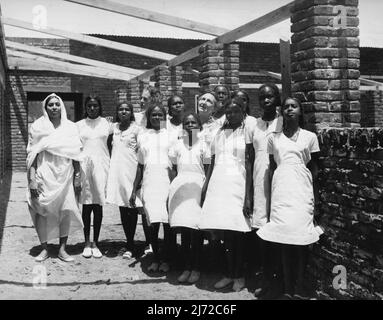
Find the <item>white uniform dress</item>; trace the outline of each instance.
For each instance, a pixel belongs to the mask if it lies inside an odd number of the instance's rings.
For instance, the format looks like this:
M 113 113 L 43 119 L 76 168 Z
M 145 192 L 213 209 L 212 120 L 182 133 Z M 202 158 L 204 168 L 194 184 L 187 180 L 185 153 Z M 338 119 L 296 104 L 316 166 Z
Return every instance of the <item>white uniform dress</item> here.
M 168 215 L 166 203 L 168 196 L 170 183 L 169 174 L 170 163 L 168 154 L 169 150 L 168 131 L 164 128 L 159 130 L 149 129 L 143 130 L 138 136 L 138 159 L 139 163 L 144 165 L 143 182 L 142 180 L 141 196 L 143 205 L 148 223 L 168 223 Z
M 119 128 L 119 123 L 114 123 L 112 146 L 112 151 L 107 187 L 107 202 L 113 204 L 123 207 L 130 207 L 129 201 L 132 191 L 137 169 L 138 162 L 137 157 L 137 138 L 141 128 L 133 121 L 126 130 L 122 131 Z M 142 207 L 141 201 L 138 196 L 136 199 L 136 207 Z
M 204 142 L 209 149 L 218 131 L 222 126 L 224 121 L 223 117 L 226 117 L 224 116 L 218 119 L 210 118 L 208 122 L 204 123 L 202 126 L 202 130 L 199 135 L 200 139 Z
M 168 132 L 169 138 L 169 142 L 170 146 L 174 146 L 177 142 L 177 140 L 181 138 L 183 135 L 183 128 L 182 123 L 179 125 L 175 125 L 170 122 L 170 119 L 172 119 L 168 117 L 167 119 L 166 128 Z
M 251 224 L 252 228 L 259 228 L 266 224 L 268 220 L 268 201 L 270 193 L 269 172 L 269 156 L 267 152 L 267 140 L 270 133 L 282 131 L 283 120 L 282 116 L 270 121 L 265 121 L 261 118 L 257 118 L 253 121 L 248 123 L 245 128 L 245 138 L 246 144 L 253 144 L 255 155 L 253 170 L 253 177 L 254 195 L 253 204 L 254 202 L 253 214 L 251 220 Z
M 245 178 L 246 174 L 245 167 L 245 148 L 244 125 L 234 131 L 230 130 L 219 130 L 215 138 L 211 147 L 211 154 L 215 156 L 215 163 L 212 175 L 210 179 L 205 199 L 202 210 L 200 225 L 200 229 L 207 229 L 230 230 L 244 232 L 251 231 L 250 225 L 250 221 L 244 216 L 243 211 L 245 192 Z
M 82 189 L 79 202 L 83 204 L 95 204 L 104 205 L 106 196 L 106 186 L 109 167 L 110 157 L 107 145 L 108 136 L 113 132 L 112 124 L 102 117 L 99 117 L 95 119 L 86 118 L 76 123 L 78 128 L 83 147 L 84 161 L 81 162 L 81 167 L 82 171 L 81 178 Z
M 134 113 L 135 121 L 136 124 L 142 128 L 146 128 L 147 123 L 146 114 L 145 116 L 145 111 L 139 111 L 141 112 Z
M 169 156 L 173 164 L 177 165 L 177 175 L 170 185 L 169 196 L 169 219 L 171 227 L 185 227 L 194 229 L 198 229 L 198 225 L 201 215 L 201 209 L 200 204 L 202 187 L 205 179 L 204 164 L 210 153 L 205 144 L 200 140 L 191 147 L 184 144 L 184 140 L 180 139 L 169 151 Z
M 311 153 L 320 152 L 319 147 L 318 140 L 315 134 L 301 128 L 296 142 L 286 137 L 282 132 L 271 135 L 268 140 L 268 152 L 274 156 L 277 166 L 273 176 L 272 185 L 271 208 L 270 221 L 264 226 L 259 229 L 257 233 L 262 239 L 273 242 L 296 245 L 308 245 L 319 240 L 319 234 L 313 223 L 314 203 L 312 176 L 310 171 L 306 166 L 311 159 Z

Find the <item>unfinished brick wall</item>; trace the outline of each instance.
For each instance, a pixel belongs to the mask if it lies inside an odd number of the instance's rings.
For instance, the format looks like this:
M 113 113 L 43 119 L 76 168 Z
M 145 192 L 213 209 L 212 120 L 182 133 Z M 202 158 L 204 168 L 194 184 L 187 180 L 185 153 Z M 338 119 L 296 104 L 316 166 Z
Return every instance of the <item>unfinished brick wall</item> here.
M 360 122 L 360 114 L 359 69 L 360 65 L 359 38 L 358 0 L 297 0 L 293 8 L 291 20 L 292 44 L 291 50 L 293 90 L 295 96 L 304 102 L 305 118 L 310 128 L 324 127 L 328 126 L 337 127 L 358 127 Z
M 201 92 L 210 91 L 219 84 L 225 85 L 231 90 L 235 90 L 239 88 L 239 44 L 216 44 L 212 45 L 208 44 L 200 47 L 199 51 L 200 55 L 200 66 L 199 83 L 201 90 Z
M 324 226 L 325 234 L 321 236 L 319 243 L 314 245 L 310 263 L 309 271 L 319 280 L 318 284 L 327 297 L 333 297 L 347 299 L 355 298 L 362 299 L 383 299 L 383 133 L 383 129 L 375 128 L 361 129 L 341 129 L 329 128 L 318 131 L 318 136 L 320 143 L 321 155 L 319 181 L 320 189 L 320 224 Z M 347 288 L 337 290 L 333 286 L 333 280 L 337 273 L 333 273 L 333 268 L 338 265 L 345 266 L 347 281 Z
M 361 91 L 361 127 L 383 127 L 383 91 L 375 90 L 370 91 Z
M 25 163 L 26 157 L 26 148 L 28 140 L 28 118 L 27 120 L 28 106 L 27 95 L 28 91 L 38 91 L 50 93 L 55 92 L 71 92 L 71 86 L 70 77 L 57 73 L 50 72 L 14 71 L 10 71 L 7 78 L 5 98 L 5 109 L 6 132 L 5 136 L 6 154 L 6 165 L 8 169 L 19 171 L 24 171 L 26 167 Z
M 155 83 L 155 87 L 159 89 L 161 93 L 163 107 L 167 108 L 167 101 L 172 95 L 176 94 L 182 96 L 182 67 L 180 66 L 171 67 L 167 66 L 160 66 L 155 69 L 154 78 Z

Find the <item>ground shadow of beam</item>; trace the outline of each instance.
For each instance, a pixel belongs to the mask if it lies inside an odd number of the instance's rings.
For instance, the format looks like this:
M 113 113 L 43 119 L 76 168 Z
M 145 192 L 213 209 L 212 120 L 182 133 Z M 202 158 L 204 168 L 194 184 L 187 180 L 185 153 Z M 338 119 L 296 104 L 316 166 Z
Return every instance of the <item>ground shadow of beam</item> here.
M 148 279 L 136 280 L 116 281 L 104 280 L 100 280 L 85 282 L 73 282 L 53 283 L 47 282 L 46 286 L 48 287 L 52 287 L 57 286 L 59 287 L 83 285 L 109 285 L 132 284 L 137 284 L 154 283 L 158 283 L 167 282 L 167 280 L 165 279 L 160 279 L 156 278 L 158 279 Z M 15 285 L 25 287 L 32 287 L 35 285 L 31 282 L 25 282 L 6 280 L 1 280 L 0 278 L 0 285 L 8 284 L 11 285 Z
M 1 254 L 3 235 L 5 224 L 7 211 L 7 207 L 10 195 L 11 185 L 12 175 L 11 171 L 7 171 L 4 176 L 0 181 L 0 252 Z

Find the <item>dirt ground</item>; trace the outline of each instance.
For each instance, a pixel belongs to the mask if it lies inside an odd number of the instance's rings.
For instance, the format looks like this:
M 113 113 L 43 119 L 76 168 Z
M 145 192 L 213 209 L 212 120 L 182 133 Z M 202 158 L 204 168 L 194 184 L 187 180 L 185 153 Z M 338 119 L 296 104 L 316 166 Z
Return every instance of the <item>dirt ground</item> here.
M 163 299 L 176 300 L 233 300 L 245 300 L 254 299 L 252 285 L 238 293 L 233 292 L 229 289 L 225 291 L 215 291 L 213 285 L 221 276 L 219 269 L 221 264 L 216 261 L 206 264 L 200 280 L 196 285 L 179 285 L 176 280 L 181 270 L 172 270 L 167 275 L 161 274 L 149 274 L 146 270 L 151 261 L 150 256 L 129 260 L 123 259 L 124 237 L 123 231 L 120 221 L 118 207 L 106 205 L 104 209 L 104 218 L 100 238 L 100 248 L 104 255 L 101 259 L 92 258 L 88 259 L 82 257 L 83 243 L 83 234 L 79 232 L 69 237 L 68 244 L 68 252 L 76 258 L 74 263 L 65 263 L 57 258 L 58 244 L 54 243 L 50 245 L 50 253 L 51 257 L 42 263 L 35 263 L 34 258 L 40 251 L 38 238 L 30 217 L 25 199 L 26 189 L 26 174 L 17 172 L 6 177 L 1 185 L 0 204 L 0 269 L 0 299 L 30 299 L 39 300 L 52 299 L 56 300 L 85 299 L 96 299 L 117 300 L 128 299 L 159 300 Z M 144 245 L 143 229 L 139 219 L 135 238 L 138 247 L 142 249 Z M 205 260 L 209 258 L 209 249 L 204 246 L 204 254 Z M 41 284 L 46 273 L 46 286 Z

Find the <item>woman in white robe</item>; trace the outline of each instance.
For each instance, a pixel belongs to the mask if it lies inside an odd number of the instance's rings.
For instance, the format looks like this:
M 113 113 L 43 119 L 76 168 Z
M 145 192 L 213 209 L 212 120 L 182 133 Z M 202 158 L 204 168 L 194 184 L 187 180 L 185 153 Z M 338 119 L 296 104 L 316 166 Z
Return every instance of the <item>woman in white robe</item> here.
M 74 231 L 83 229 L 83 225 L 76 197 L 81 190 L 80 177 L 81 143 L 76 125 L 68 119 L 63 101 L 55 94 L 51 94 L 42 103 L 43 115 L 31 125 L 29 133 L 29 140 L 27 148 L 27 164 L 29 188 L 27 194 L 28 207 L 43 249 L 35 260 L 41 262 L 49 257 L 47 242 L 60 237 L 60 246 L 58 257 L 65 262 L 70 262 L 74 260 L 66 251 L 67 236 Z

